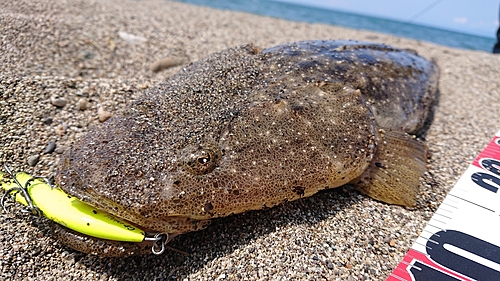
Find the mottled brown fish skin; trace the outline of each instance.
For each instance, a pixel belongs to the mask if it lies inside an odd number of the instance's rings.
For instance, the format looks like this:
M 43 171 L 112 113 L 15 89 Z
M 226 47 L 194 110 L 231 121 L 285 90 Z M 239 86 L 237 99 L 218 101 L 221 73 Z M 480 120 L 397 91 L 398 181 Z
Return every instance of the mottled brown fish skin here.
M 181 233 L 205 228 L 209 219 L 271 206 L 311 195 L 322 189 L 338 187 L 359 177 L 367 170 L 383 137 L 382 129 L 400 131 L 412 134 L 421 133 L 436 101 L 438 71 L 435 65 L 412 52 L 378 44 L 349 41 L 305 41 L 281 45 L 262 50 L 251 45 L 224 50 L 190 65 L 128 105 L 125 110 L 79 140 L 62 158 L 56 180 L 63 190 L 93 205 L 150 230 L 167 233 Z

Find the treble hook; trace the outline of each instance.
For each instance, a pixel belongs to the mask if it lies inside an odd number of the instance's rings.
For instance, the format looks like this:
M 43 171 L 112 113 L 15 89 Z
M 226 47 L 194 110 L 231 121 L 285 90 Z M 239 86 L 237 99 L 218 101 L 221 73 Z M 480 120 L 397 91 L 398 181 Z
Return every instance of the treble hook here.
M 147 241 L 153 241 L 152 252 L 152 253 L 156 255 L 160 255 L 167 249 L 187 256 L 191 255 L 189 253 L 169 246 L 166 244 L 170 241 L 171 235 L 170 237 L 168 233 L 157 233 L 152 237 L 145 237 L 144 240 Z M 174 237 L 176 236 L 174 233 Z
M 9 167 L 4 163 L 4 169 L 14 181 L 18 185 L 15 187 L 13 187 L 7 190 L 1 197 L 0 204 L 5 212 L 9 212 L 8 211 L 5 206 L 5 202 L 7 195 L 14 191 L 21 193 L 21 195 L 25 200 L 27 204 L 26 211 L 23 211 L 30 213 L 34 215 L 41 216 L 42 212 L 38 207 L 34 205 L 32 200 L 27 190 L 32 181 L 36 179 L 42 179 L 45 181 L 49 181 L 45 178 L 41 177 L 33 177 L 29 179 L 26 183 L 24 187 L 17 179 L 15 175 Z
M 156 255 L 160 255 L 164 252 L 166 248 L 165 244 L 169 241 L 169 237 L 168 233 L 157 233 L 152 237 L 145 237 L 144 240 L 149 241 L 154 241 L 153 244 L 152 249 L 152 253 Z

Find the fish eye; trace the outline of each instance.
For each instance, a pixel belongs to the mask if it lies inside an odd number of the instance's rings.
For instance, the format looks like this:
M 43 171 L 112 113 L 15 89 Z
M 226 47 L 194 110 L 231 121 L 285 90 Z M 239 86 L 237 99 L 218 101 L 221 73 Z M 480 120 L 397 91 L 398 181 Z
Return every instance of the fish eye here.
M 193 174 L 197 175 L 201 175 L 206 174 L 214 170 L 218 163 L 221 154 L 218 149 L 214 147 L 210 147 L 200 146 L 195 149 L 191 150 L 185 157 L 185 162 L 184 160 L 186 170 Z
M 202 156 L 197 158 L 198 163 L 201 163 L 199 164 L 204 165 L 211 161 L 211 156 L 209 152 L 206 156 Z

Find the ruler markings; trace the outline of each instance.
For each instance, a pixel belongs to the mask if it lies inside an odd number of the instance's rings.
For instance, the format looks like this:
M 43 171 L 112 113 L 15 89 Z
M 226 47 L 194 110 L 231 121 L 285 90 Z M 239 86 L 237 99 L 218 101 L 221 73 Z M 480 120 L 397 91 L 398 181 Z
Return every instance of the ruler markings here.
M 468 203 L 472 204 L 476 206 L 484 209 L 491 212 L 495 213 L 495 211 L 484 206 L 483 206 L 480 204 L 470 201 L 466 199 L 450 193 L 449 195 L 461 200 Z
M 452 219 L 452 217 L 451 217 L 447 215 L 446 215 L 436 212 L 435 215 L 439 215 L 443 217 L 448 219 Z M 437 211 L 441 211 L 443 210 L 439 210 Z
M 465 281 L 480 280 L 500 280 L 500 226 L 500 130 L 482 152 L 481 151 L 448 194 L 403 259 L 388 277 L 386 281 L 457 280 Z

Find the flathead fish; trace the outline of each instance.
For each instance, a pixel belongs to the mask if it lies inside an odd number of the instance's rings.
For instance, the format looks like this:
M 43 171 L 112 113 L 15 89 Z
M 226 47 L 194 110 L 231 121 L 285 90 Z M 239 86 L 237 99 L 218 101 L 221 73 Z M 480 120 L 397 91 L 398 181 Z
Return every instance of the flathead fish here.
M 436 65 L 410 50 L 398 49 L 385 45 L 351 41 L 302 41 L 263 49 L 251 45 L 236 47 L 216 53 L 187 66 L 131 103 L 121 112 L 76 142 L 61 159 L 56 178 L 57 183 L 64 191 L 95 207 L 109 212 L 153 233 L 167 233 L 172 236 L 204 228 L 211 219 L 263 208 L 313 195 L 319 191 L 352 183 L 363 193 L 385 203 L 412 206 L 416 203 L 421 176 L 426 170 L 426 146 L 412 135 L 424 134 L 437 99 L 438 71 Z M 82 237 L 73 232 L 60 230 L 59 235 L 63 242 L 80 251 L 97 254 L 124 255 L 139 252 L 136 246 Z

